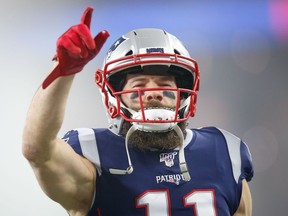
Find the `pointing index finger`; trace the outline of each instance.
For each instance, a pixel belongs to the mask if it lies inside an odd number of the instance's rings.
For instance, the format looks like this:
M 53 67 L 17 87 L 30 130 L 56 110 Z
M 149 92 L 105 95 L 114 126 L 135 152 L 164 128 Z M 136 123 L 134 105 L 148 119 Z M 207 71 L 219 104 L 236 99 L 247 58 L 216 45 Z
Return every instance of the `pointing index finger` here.
M 84 24 L 90 29 L 91 20 L 93 11 L 94 9 L 91 7 L 87 7 L 85 11 L 83 13 L 81 19 L 81 24 Z

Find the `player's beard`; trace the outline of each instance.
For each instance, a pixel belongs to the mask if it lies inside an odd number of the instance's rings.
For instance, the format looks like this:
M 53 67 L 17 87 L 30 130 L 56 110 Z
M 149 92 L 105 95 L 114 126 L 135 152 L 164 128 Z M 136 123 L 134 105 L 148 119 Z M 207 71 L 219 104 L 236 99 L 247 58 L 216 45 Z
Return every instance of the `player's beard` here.
M 129 146 L 135 147 L 143 151 L 154 149 L 161 150 L 167 150 L 176 148 L 181 146 L 184 143 L 181 143 L 180 139 L 176 132 L 173 130 L 166 132 L 146 132 L 138 130 L 136 130 L 136 131 L 132 133 L 130 137 L 128 142 Z M 124 121 L 123 126 L 121 131 L 121 135 L 125 137 L 127 132 L 131 126 L 131 123 L 129 122 Z M 186 135 L 186 131 L 185 131 L 187 123 L 185 122 L 179 122 L 178 125 L 182 131 L 185 138 Z
M 148 132 L 137 130 L 136 131 L 132 133 L 130 137 L 128 142 L 129 146 L 135 147 L 139 149 L 144 151 L 153 149 L 164 150 L 173 149 L 182 145 L 181 141 L 179 137 L 175 131 L 173 130 L 165 132 Z M 122 136 L 126 137 L 127 132 L 130 128 L 132 126 L 130 122 L 124 121 L 120 133 Z M 186 134 L 185 130 L 187 125 L 187 122 L 179 122 L 178 125 L 182 131 L 185 138 Z M 158 102 L 153 101 L 155 102 L 151 102 L 145 107 L 159 107 L 162 105 Z

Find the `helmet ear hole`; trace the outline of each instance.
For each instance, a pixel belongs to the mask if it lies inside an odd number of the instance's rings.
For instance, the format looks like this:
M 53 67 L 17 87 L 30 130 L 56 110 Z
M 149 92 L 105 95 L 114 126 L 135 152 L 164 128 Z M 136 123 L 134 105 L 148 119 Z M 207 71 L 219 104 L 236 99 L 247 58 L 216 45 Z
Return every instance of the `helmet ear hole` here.
M 174 49 L 174 53 L 180 55 L 180 52 L 178 50 Z
M 126 56 L 132 55 L 133 53 L 133 51 L 132 50 L 128 51 L 125 55 Z

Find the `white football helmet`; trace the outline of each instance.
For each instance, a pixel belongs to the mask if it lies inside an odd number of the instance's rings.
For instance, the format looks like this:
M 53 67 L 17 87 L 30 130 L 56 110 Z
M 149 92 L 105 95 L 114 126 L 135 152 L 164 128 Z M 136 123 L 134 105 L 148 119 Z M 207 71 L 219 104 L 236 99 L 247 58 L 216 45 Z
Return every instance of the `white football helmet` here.
M 185 121 L 191 116 L 194 116 L 196 107 L 197 95 L 199 88 L 200 76 L 197 62 L 191 58 L 188 52 L 181 42 L 176 37 L 161 29 L 147 28 L 132 30 L 121 37 L 112 45 L 107 54 L 102 69 L 98 69 L 95 74 L 95 82 L 99 87 L 103 98 L 103 102 L 107 110 L 109 122 L 109 127 L 114 133 L 119 134 L 124 120 L 130 122 L 139 130 L 150 132 L 163 132 L 171 130 L 180 122 Z M 139 97 L 141 110 L 133 110 L 127 107 L 121 100 L 121 95 L 129 93 L 122 90 L 127 73 L 169 74 L 174 75 L 176 79 L 177 88 L 173 89 L 162 88 L 152 89 L 141 89 L 134 90 Z M 162 108 L 164 107 L 147 109 L 141 103 L 141 96 L 147 91 L 157 91 L 161 91 L 168 90 L 175 93 L 177 102 L 175 109 Z

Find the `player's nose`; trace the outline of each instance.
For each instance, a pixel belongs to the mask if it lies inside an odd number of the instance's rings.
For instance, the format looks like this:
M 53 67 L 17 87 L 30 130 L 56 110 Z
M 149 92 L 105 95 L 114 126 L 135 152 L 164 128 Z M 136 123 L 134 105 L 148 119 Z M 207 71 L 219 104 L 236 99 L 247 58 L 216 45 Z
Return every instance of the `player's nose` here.
M 160 91 L 156 91 L 152 90 L 154 91 L 146 91 L 144 95 L 145 100 L 149 101 L 153 100 L 162 101 L 163 99 L 163 93 Z

